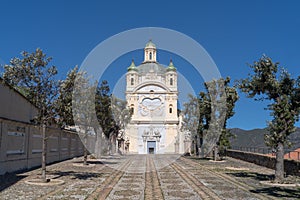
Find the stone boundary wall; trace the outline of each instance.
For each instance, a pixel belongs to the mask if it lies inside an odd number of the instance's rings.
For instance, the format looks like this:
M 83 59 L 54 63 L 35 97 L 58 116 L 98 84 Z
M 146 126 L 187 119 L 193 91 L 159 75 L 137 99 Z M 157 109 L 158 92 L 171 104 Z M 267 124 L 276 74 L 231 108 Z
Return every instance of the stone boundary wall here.
M 227 150 L 227 156 L 238 159 L 257 164 L 258 165 L 273 169 L 275 169 L 275 157 L 273 157 L 266 155 L 257 153 L 247 152 L 235 150 L 228 149 L 230 150 Z M 295 175 L 300 176 L 300 161 L 285 159 L 284 162 L 284 168 L 287 175 Z
M 36 167 L 41 166 L 42 138 L 40 127 L 27 123 L 9 120 L 0 118 L 0 175 L 10 172 L 29 169 Z M 76 132 L 54 128 L 46 128 L 46 136 L 48 137 L 47 144 L 47 164 L 60 161 L 83 155 L 84 146 Z

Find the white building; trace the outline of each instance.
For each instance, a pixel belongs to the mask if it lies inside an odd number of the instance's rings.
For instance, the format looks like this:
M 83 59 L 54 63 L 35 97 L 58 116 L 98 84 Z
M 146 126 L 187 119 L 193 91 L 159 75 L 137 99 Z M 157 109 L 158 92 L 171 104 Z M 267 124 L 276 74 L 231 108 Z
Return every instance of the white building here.
M 184 153 L 184 137 L 179 128 L 179 118 L 177 108 L 178 93 L 177 84 L 177 72 L 171 60 L 167 68 L 157 62 L 157 52 L 155 44 L 150 40 L 146 45 L 144 49 L 144 60 L 139 66 L 135 66 L 134 60 L 131 64 L 126 75 L 126 99 L 129 106 L 133 113 L 131 122 L 126 129 L 126 135 L 129 139 L 130 144 L 128 149 L 130 153 L 146 154 L 156 153 L 154 154 L 180 153 Z

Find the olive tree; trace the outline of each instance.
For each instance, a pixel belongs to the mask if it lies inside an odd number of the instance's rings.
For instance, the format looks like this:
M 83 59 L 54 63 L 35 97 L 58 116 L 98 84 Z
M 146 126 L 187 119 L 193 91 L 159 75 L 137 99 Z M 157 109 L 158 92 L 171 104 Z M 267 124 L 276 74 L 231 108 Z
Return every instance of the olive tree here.
M 250 67 L 253 72 L 247 78 L 240 80 L 238 86 L 242 92 L 246 93 L 249 98 L 258 97 L 254 100 L 267 100 L 271 103 L 267 106 L 273 118 L 268 124 L 269 132 L 265 136 L 265 143 L 276 150 L 275 182 L 282 182 L 284 178 L 284 146 L 289 144 L 288 137 L 291 133 L 295 131 L 295 122 L 299 120 L 300 92 L 300 76 L 296 79 L 292 78 L 290 74 L 284 69 L 279 70 L 279 63 L 272 62 L 271 58 L 264 55 L 259 60 L 254 62 Z
M 112 96 L 112 100 L 111 105 L 112 106 L 113 118 L 115 122 L 117 128 L 118 134 L 117 138 L 118 142 L 118 146 L 117 148 L 119 152 L 119 146 L 122 147 L 120 146 L 124 145 L 125 137 L 125 129 L 128 124 L 129 124 L 131 119 L 132 113 L 130 109 L 127 104 L 127 101 L 125 100 L 120 99 L 114 96 Z
M 198 97 L 195 97 L 191 95 L 189 97 L 189 102 L 184 104 L 183 117 L 184 115 L 183 124 L 183 128 L 191 131 L 194 137 L 195 141 L 194 145 L 198 147 L 199 156 L 205 156 L 204 154 L 209 152 L 212 145 L 214 146 L 214 159 L 217 160 L 219 151 L 218 152 L 219 147 L 230 147 L 229 139 L 233 136 L 230 132 L 226 127 L 227 121 L 230 118 L 235 114 L 234 110 L 235 104 L 238 99 L 238 95 L 236 89 L 228 84 L 231 82 L 229 76 L 225 79 L 221 78 L 217 80 L 214 80 L 204 83 L 206 91 L 201 91 Z M 200 153 L 200 147 L 201 151 L 202 155 Z
M 54 103 L 57 96 L 57 91 L 58 85 L 55 76 L 57 73 L 57 68 L 54 66 L 49 66 L 49 62 L 53 59 L 51 57 L 47 57 L 42 50 L 38 48 L 33 53 L 29 53 L 24 50 L 21 54 L 22 58 L 15 57 L 11 59 L 10 64 L 4 66 L 4 70 L 3 77 L 4 81 L 11 85 L 17 90 L 21 92 L 34 105 L 38 108 L 38 114 L 35 119 L 31 120 L 42 128 L 42 180 L 47 182 L 46 175 L 46 127 L 52 124 L 56 115 L 54 107 Z
M 200 140 L 198 132 L 198 128 L 199 122 L 202 123 L 202 120 L 199 118 L 203 115 L 200 115 L 199 108 L 200 110 L 200 103 L 198 98 L 190 94 L 189 93 L 188 99 L 189 97 L 189 101 L 185 103 L 184 104 L 184 108 L 182 112 L 183 117 L 182 130 L 190 132 L 192 137 L 193 137 L 194 145 L 193 150 L 194 148 L 194 154 L 198 153 L 197 152 L 197 149 L 200 145 Z
M 69 71 L 66 76 L 65 80 L 61 80 L 59 84 L 59 95 L 56 101 L 56 105 L 55 109 L 58 115 L 58 124 L 62 127 L 69 126 L 73 126 L 75 125 L 73 117 L 72 106 L 72 97 L 76 76 L 81 73 L 79 71 L 78 73 L 78 68 L 76 65 L 76 67 Z
M 116 139 L 118 132 L 119 128 L 114 119 L 112 108 L 112 96 L 110 90 L 109 83 L 105 80 L 104 80 L 97 86 L 95 96 L 95 109 L 98 122 L 102 129 L 105 139 L 106 140 L 103 140 L 108 142 L 108 144 L 103 144 L 104 149 L 105 151 L 111 153 L 109 154 L 115 153 L 115 147 Z M 108 149 L 107 150 L 105 146 L 108 145 Z

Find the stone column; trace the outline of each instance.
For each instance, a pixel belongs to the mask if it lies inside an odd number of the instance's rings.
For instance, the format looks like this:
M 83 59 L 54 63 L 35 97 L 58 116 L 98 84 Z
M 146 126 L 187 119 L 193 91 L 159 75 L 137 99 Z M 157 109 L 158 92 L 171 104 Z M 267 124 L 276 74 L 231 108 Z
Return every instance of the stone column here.
M 143 138 L 144 150 L 144 154 L 147 154 L 147 137 L 146 136 L 142 136 Z
M 175 153 L 179 153 L 179 142 L 177 140 L 175 143 Z

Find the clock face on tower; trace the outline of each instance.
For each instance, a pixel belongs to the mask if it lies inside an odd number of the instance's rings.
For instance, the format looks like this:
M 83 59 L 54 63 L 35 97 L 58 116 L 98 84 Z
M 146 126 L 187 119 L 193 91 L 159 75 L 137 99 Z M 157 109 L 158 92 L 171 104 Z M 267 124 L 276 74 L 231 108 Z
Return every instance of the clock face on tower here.
M 164 104 L 161 100 L 160 98 L 152 98 L 154 99 L 148 98 L 144 98 L 141 102 L 139 106 L 139 114 L 142 116 L 152 116 L 150 117 L 158 116 L 162 116 L 163 114 L 164 108 Z

